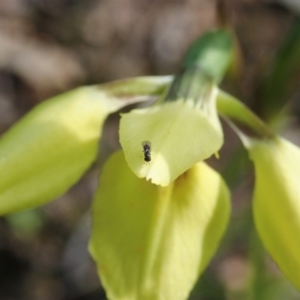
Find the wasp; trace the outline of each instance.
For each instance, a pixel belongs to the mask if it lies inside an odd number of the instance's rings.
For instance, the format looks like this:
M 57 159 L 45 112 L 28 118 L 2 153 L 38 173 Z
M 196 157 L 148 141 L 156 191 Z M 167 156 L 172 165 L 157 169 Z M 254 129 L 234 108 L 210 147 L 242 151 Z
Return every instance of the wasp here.
M 142 144 L 144 155 L 144 161 L 146 162 L 150 162 L 151 160 L 151 142 L 147 141 L 143 141 L 145 142 L 142 142 Z

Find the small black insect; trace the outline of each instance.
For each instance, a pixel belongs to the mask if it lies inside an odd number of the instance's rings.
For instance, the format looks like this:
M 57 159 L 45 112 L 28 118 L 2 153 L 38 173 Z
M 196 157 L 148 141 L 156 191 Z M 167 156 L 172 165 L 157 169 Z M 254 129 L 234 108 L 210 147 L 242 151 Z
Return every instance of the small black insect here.
M 151 160 L 151 142 L 147 141 L 146 141 L 142 142 L 142 143 L 144 155 L 144 161 L 146 162 L 150 162 Z

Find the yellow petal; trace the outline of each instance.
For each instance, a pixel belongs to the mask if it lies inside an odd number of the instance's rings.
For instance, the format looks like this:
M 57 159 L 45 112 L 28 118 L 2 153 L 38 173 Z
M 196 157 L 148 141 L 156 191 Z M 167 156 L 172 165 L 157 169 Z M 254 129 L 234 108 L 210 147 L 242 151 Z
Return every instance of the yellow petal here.
M 265 246 L 286 276 L 294 284 L 296 288 L 300 289 L 300 186 L 299 182 L 300 174 L 300 149 L 291 143 L 281 138 L 276 138 L 274 140 L 255 142 L 250 146 L 250 155 L 254 162 L 256 178 L 254 198 L 254 212 L 255 222 L 261 238 Z
M 171 185 L 165 188 L 154 185 L 144 180 L 139 179 L 127 168 L 122 151 L 113 155 L 106 164 L 100 181 L 101 185 L 97 192 L 93 207 L 93 229 L 90 244 L 90 251 L 97 264 L 102 283 L 106 290 L 108 298 L 112 300 L 182 300 L 187 298 L 199 275 L 208 263 L 214 253 L 227 224 L 229 212 L 229 193 L 223 181 L 217 173 L 203 163 L 199 163 L 182 175 Z
M 0 215 L 39 205 L 51 200 L 63 193 L 80 178 L 95 159 L 98 148 L 98 142 L 101 135 L 103 122 L 109 113 L 116 110 L 125 105 L 126 101 L 120 101 L 116 98 L 109 97 L 97 86 L 92 87 L 82 87 L 52 98 L 37 106 L 2 136 L 0 140 Z
M 124 151 L 126 160 L 129 166 L 136 175 L 141 178 L 145 178 L 155 184 L 167 186 L 180 175 L 199 161 L 206 159 L 219 150 L 223 142 L 223 136 L 220 123 L 215 111 L 212 109 L 209 113 L 209 118 L 207 113 L 200 109 L 195 108 L 193 101 L 183 101 L 180 100 L 144 109 L 134 110 L 129 113 L 122 115 L 120 126 L 120 141 Z M 151 142 L 151 162 L 145 164 L 142 144 L 145 140 Z

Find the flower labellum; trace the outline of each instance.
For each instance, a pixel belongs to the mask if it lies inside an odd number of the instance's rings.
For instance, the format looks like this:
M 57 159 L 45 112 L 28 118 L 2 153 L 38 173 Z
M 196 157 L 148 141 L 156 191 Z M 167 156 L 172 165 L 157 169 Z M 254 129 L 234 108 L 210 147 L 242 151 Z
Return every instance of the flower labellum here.
M 186 299 L 195 283 L 215 252 L 227 224 L 230 210 L 229 192 L 220 175 L 202 162 L 198 163 L 179 177 L 169 187 L 160 187 L 138 178 L 131 172 L 125 161 L 123 152 L 119 151 L 110 158 L 105 166 L 100 180 L 101 184 L 96 194 L 93 205 L 92 235 L 90 243 L 90 251 L 97 264 L 101 281 L 107 293 L 108 299 L 115 300 L 182 300 Z

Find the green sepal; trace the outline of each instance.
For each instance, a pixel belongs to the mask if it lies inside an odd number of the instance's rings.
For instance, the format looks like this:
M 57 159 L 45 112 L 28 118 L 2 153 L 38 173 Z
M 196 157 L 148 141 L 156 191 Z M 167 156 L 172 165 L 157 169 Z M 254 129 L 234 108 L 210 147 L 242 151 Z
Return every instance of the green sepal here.
M 221 81 L 224 75 L 228 68 L 233 56 L 233 49 L 234 43 L 232 34 L 228 30 L 222 29 L 218 29 L 220 30 L 211 31 L 205 34 L 200 37 L 191 45 L 186 54 L 183 60 L 183 70 L 197 67 L 203 71 L 206 75 L 212 79 L 217 83 Z

